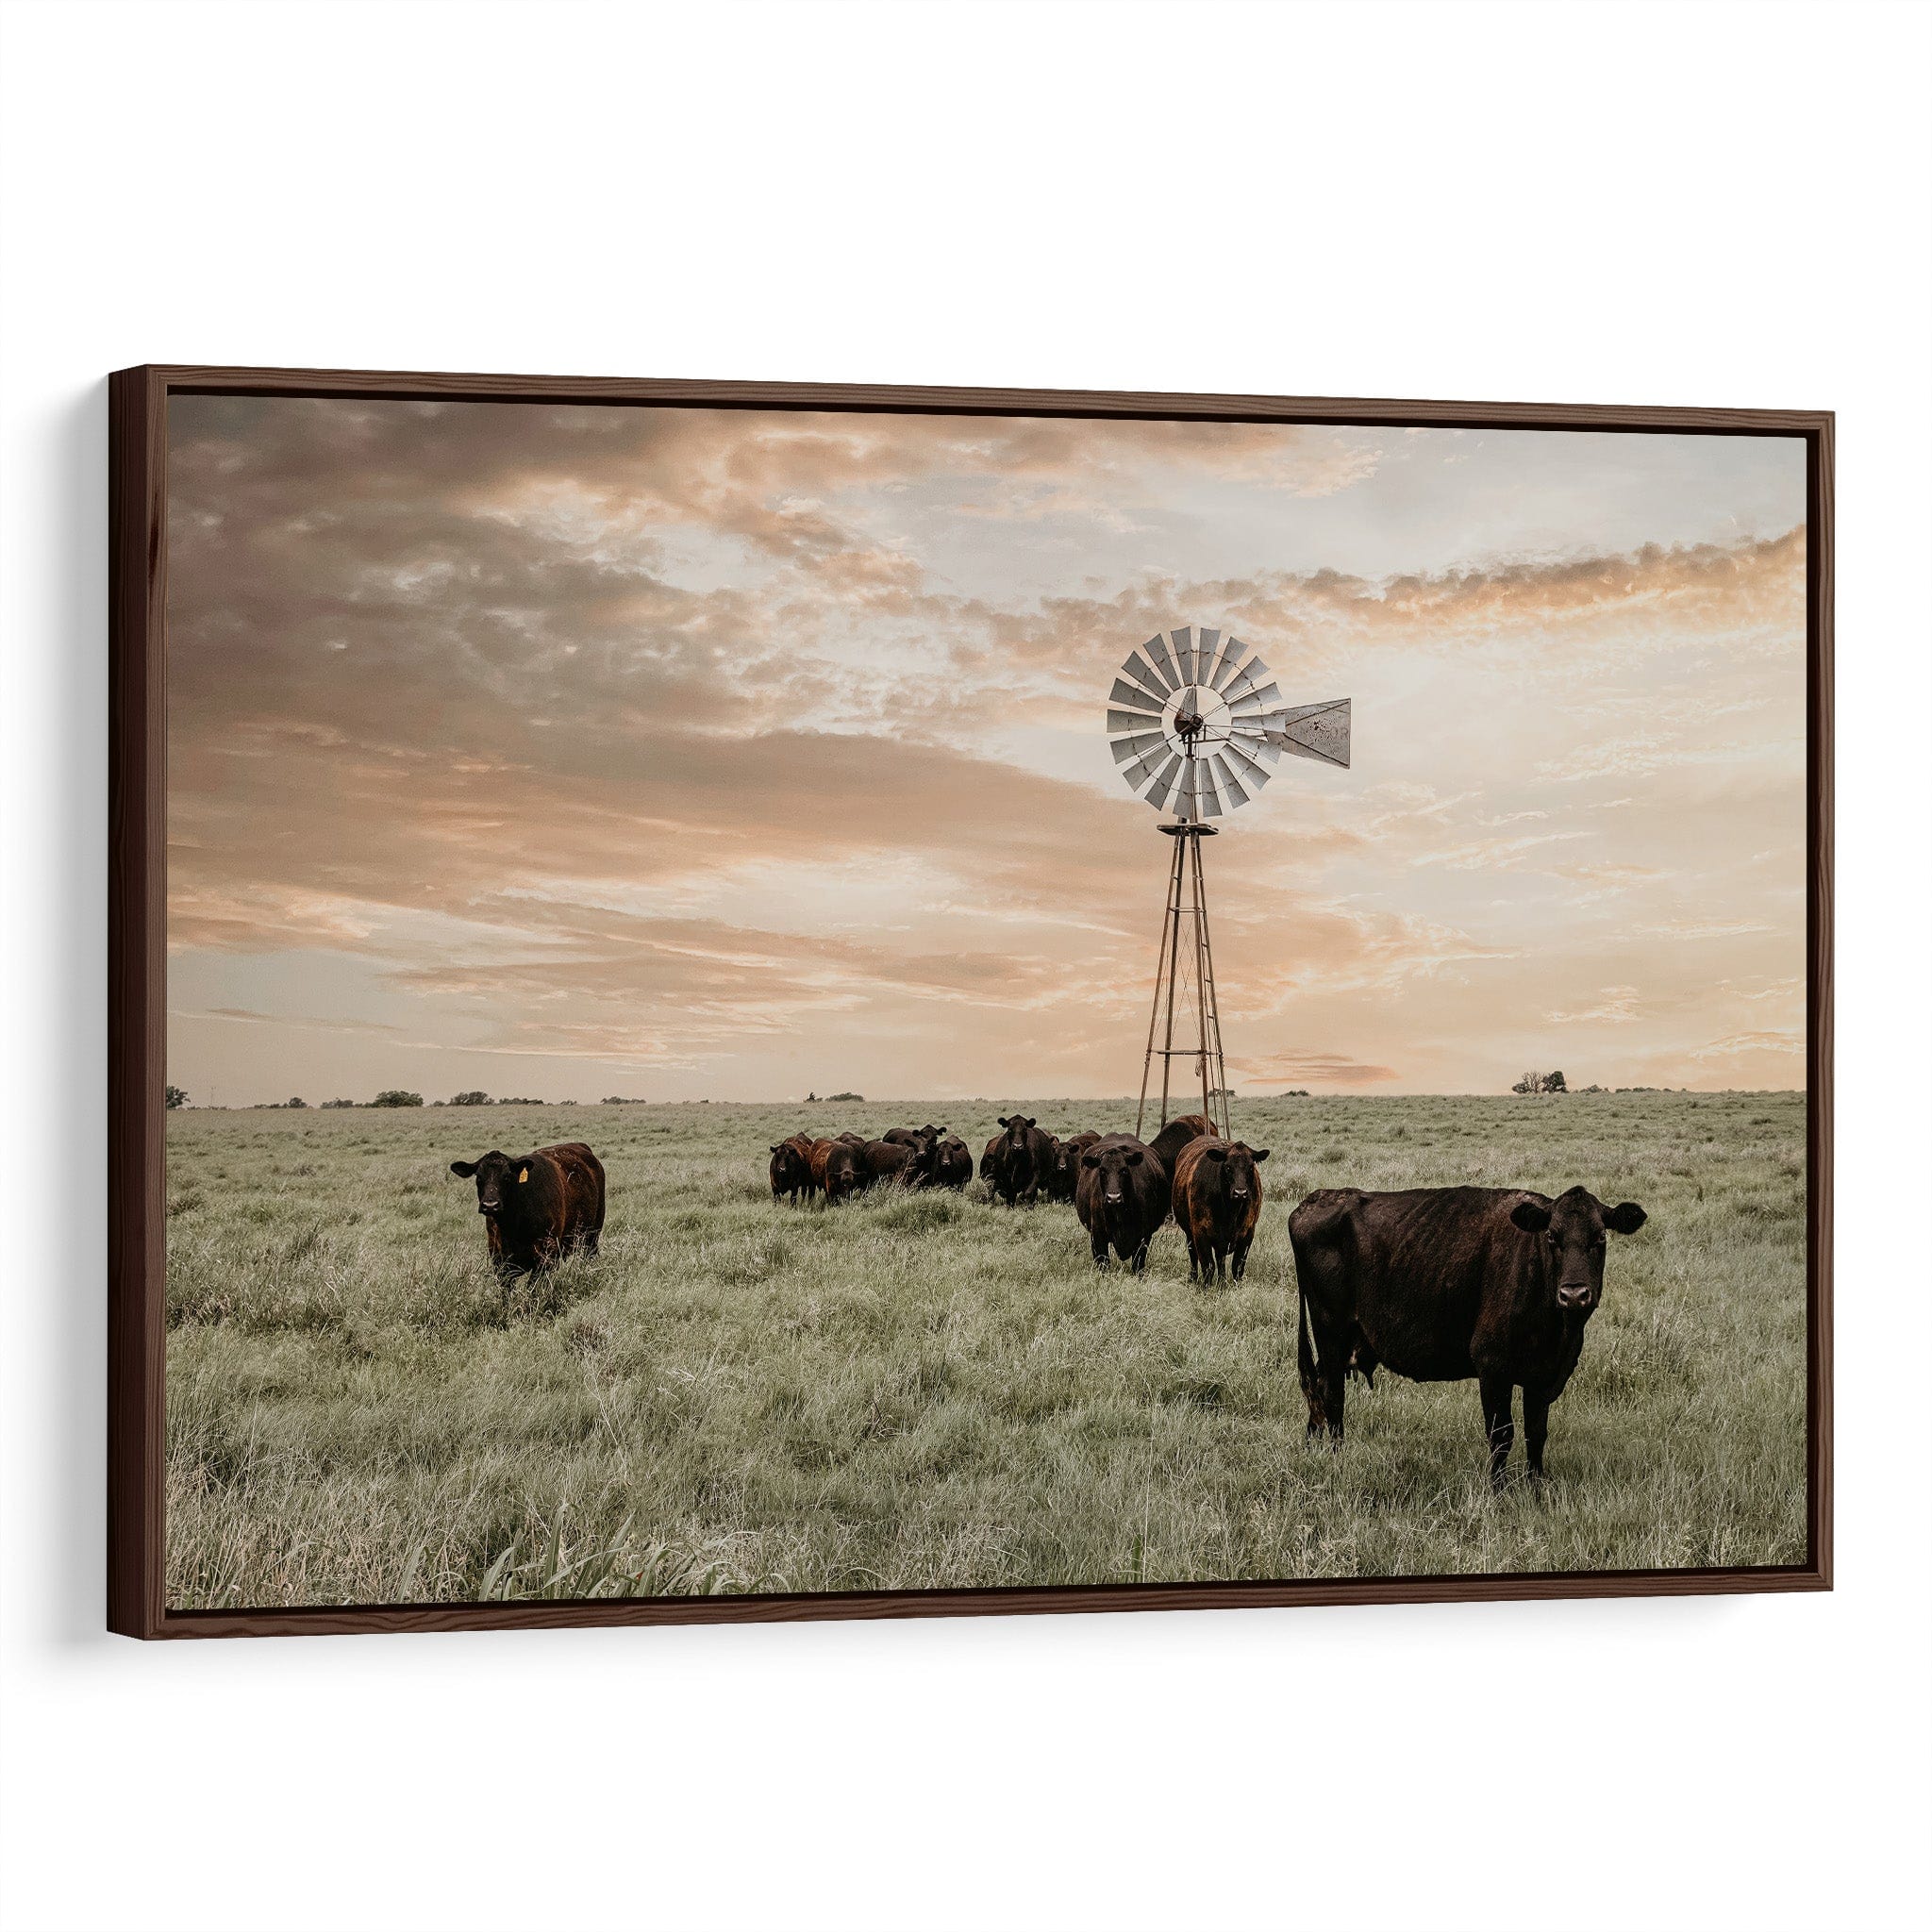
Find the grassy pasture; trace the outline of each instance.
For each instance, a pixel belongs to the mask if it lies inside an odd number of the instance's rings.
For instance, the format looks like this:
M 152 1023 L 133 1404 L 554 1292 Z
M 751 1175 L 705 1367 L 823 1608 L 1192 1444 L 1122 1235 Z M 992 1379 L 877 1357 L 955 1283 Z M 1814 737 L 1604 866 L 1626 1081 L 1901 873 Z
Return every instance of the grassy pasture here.
M 1805 1553 L 1805 1103 L 1802 1094 L 1581 1094 L 1559 1098 L 1334 1098 L 1244 1104 L 1236 1117 L 1242 1137 L 1272 1148 L 1261 1228 L 1241 1288 L 1192 1289 L 1178 1232 L 1161 1232 L 1145 1277 L 1095 1274 L 1070 1207 L 1011 1211 L 969 1195 L 880 1193 L 833 1211 L 772 1203 L 766 1148 L 791 1130 L 947 1121 L 976 1152 L 1011 1102 L 820 1108 L 696 1106 L 171 1114 L 168 1124 L 167 1572 L 172 1607 L 1281 1577 L 1794 1562 Z M 1650 1226 L 1616 1241 L 1577 1375 L 1552 1413 L 1548 1487 L 1491 1495 L 1474 1385 L 1352 1384 L 1343 1452 L 1304 1446 L 1287 1210 L 1313 1185 L 1412 1186 L 1456 1182 L 1592 1190 L 1646 1206 Z M 602 1253 L 504 1293 L 489 1271 L 473 1187 L 446 1174 L 450 1158 L 587 1139 L 608 1166 L 611 1197 Z M 1057 1131 L 1133 1124 L 1129 1103 L 1024 1103 Z

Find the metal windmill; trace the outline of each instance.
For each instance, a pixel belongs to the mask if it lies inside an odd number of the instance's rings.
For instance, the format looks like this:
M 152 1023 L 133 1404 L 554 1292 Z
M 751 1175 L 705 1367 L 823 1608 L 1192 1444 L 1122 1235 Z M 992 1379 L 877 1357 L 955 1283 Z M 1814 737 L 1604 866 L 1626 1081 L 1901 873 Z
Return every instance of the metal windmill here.
M 1143 1130 L 1154 1060 L 1161 1059 L 1160 1126 L 1168 1122 L 1174 1060 L 1194 1058 L 1200 1081 L 1201 1111 L 1223 1136 L 1228 1133 L 1226 1084 L 1200 841 L 1218 833 L 1208 821 L 1247 803 L 1265 785 L 1283 753 L 1344 767 L 1349 764 L 1351 700 L 1287 706 L 1266 665 L 1240 641 L 1212 629 L 1188 626 L 1155 636 L 1126 658 L 1110 692 L 1106 724 L 1123 777 L 1158 811 L 1172 807 L 1175 818 L 1158 828 L 1174 841 L 1136 1132 Z

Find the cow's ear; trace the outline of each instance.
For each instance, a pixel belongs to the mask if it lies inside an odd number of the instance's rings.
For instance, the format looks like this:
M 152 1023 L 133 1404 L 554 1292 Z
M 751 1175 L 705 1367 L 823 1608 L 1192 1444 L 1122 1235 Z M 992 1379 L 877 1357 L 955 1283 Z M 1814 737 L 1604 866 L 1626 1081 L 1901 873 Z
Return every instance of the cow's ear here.
M 1515 1225 L 1525 1232 L 1538 1233 L 1547 1230 L 1551 1220 L 1551 1211 L 1548 1206 L 1533 1200 L 1521 1201 L 1511 1211 L 1510 1218 Z
M 1137 1148 L 1130 1151 L 1126 1156 L 1127 1165 L 1141 1165 L 1142 1160 L 1142 1153 L 1141 1149 Z
M 458 1177 L 472 1178 L 477 1171 L 475 1163 L 466 1160 L 458 1159 L 451 1162 L 449 1171 Z
M 1003 1128 L 1008 1125 L 1010 1117 L 998 1117 L 998 1124 Z
M 773 1143 L 770 1147 L 769 1152 L 774 1155 L 780 1150 L 781 1143 Z
M 1029 1128 L 1037 1125 L 1037 1119 L 1033 1117 L 1026 1117 L 1025 1124 Z
M 1621 1235 L 1632 1234 L 1644 1225 L 1647 1219 L 1646 1211 L 1640 1205 L 1630 1202 L 1624 1202 L 1605 1213 L 1605 1224 L 1607 1228 Z
M 1204 1150 L 1205 1158 L 1217 1162 L 1224 1162 L 1227 1159 L 1228 1149 L 1223 1146 L 1214 1146 Z
M 1253 1151 L 1251 1157 L 1254 1162 L 1257 1164 L 1269 1159 L 1270 1149 L 1264 1148 L 1259 1150 Z
M 1084 1153 L 1081 1158 L 1080 1165 L 1086 1169 L 1097 1169 L 1100 1163 L 1097 1158 L 1090 1153 Z

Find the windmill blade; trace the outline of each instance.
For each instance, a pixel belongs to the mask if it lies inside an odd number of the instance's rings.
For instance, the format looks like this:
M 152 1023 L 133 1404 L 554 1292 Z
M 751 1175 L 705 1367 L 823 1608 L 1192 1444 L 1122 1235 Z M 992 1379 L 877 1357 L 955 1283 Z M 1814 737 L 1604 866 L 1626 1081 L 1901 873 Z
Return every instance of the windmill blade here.
M 1224 745 L 1222 754 L 1239 775 L 1257 791 L 1267 782 L 1270 773 L 1256 761 L 1238 741 L 1231 737 Z
M 1236 776 L 1225 755 L 1218 751 L 1213 756 L 1211 761 L 1222 791 L 1232 809 L 1250 802 L 1250 795 Z
M 1147 703 L 1158 710 L 1167 703 L 1167 689 L 1152 666 L 1142 660 L 1138 651 L 1134 651 L 1121 669 L 1121 676 L 1114 682 L 1125 682 L 1129 689 L 1140 692 L 1140 703 Z
M 1206 688 L 1209 681 L 1209 673 L 1218 651 L 1220 630 L 1204 626 L 1199 629 L 1193 683 Z
M 1180 763 L 1180 776 L 1174 780 L 1174 817 L 1181 819 L 1199 819 L 1200 806 L 1194 797 L 1194 759 L 1185 757 Z
M 1129 711 L 1110 708 L 1107 714 L 1107 730 L 1109 736 L 1129 732 L 1140 732 L 1158 728 L 1160 721 L 1158 715 L 1142 711 Z
M 1108 695 L 1108 704 L 1149 712 L 1158 716 L 1163 708 L 1164 700 L 1155 697 L 1123 678 L 1116 678 Z
M 1112 749 L 1117 764 L 1124 764 L 1132 758 L 1140 758 L 1166 747 L 1166 736 L 1158 730 L 1133 734 L 1112 741 Z
M 1262 731 L 1237 726 L 1230 735 L 1230 742 L 1239 744 L 1243 750 L 1265 758 L 1270 765 L 1278 764 L 1280 748 Z
M 1238 715 L 1245 716 L 1252 713 L 1280 708 L 1281 694 L 1276 685 L 1272 681 L 1230 701 L 1230 709 Z
M 1138 791 L 1158 770 L 1166 758 L 1173 755 L 1166 750 L 1164 740 L 1123 771 L 1122 775 L 1130 788 Z
M 1145 795 L 1147 800 L 1158 810 L 1165 808 L 1168 800 L 1170 789 L 1176 774 L 1180 769 L 1184 761 L 1178 755 L 1171 755 L 1167 766 L 1158 776 L 1155 783 Z
M 1184 686 L 1195 681 L 1194 664 L 1195 655 L 1191 625 L 1174 629 L 1170 635 L 1175 659 Z
M 1251 659 L 1233 680 L 1223 689 L 1221 694 L 1231 706 L 1241 696 L 1255 690 L 1261 681 L 1272 675 L 1266 663 L 1257 657 Z
M 1183 681 L 1168 651 L 1166 640 L 1157 632 L 1142 648 L 1157 667 L 1164 674 L 1171 689 L 1178 689 Z
M 1268 733 L 1270 740 L 1291 755 L 1310 758 L 1347 768 L 1350 762 L 1351 700 L 1341 700 L 1321 707 L 1296 708 L 1299 714 Z
M 1208 762 L 1206 758 L 1196 758 L 1195 765 L 1197 796 L 1203 801 L 1208 817 L 1222 816 L 1223 807 Z
M 1212 688 L 1219 692 L 1227 682 L 1247 648 L 1241 641 L 1230 635 L 1227 640 L 1219 662 L 1214 668 L 1209 681 Z

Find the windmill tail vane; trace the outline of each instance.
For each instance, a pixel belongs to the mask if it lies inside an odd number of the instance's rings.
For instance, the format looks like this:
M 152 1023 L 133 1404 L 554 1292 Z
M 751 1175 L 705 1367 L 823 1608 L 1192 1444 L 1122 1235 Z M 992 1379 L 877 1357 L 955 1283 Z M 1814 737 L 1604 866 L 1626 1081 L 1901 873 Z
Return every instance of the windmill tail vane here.
M 1283 754 L 1344 768 L 1350 763 L 1351 699 L 1289 706 L 1266 664 L 1238 639 L 1213 628 L 1186 626 L 1154 636 L 1124 661 L 1109 693 L 1106 725 L 1116 763 L 1130 789 L 1174 819 L 1158 828 L 1174 840 L 1136 1131 L 1144 1127 L 1156 1058 L 1161 1060 L 1160 1125 L 1168 1121 L 1175 1060 L 1195 1062 L 1203 1112 L 1217 1134 L 1228 1135 L 1227 1091 L 1200 841 L 1218 831 L 1209 822 L 1252 801 L 1278 767 Z

